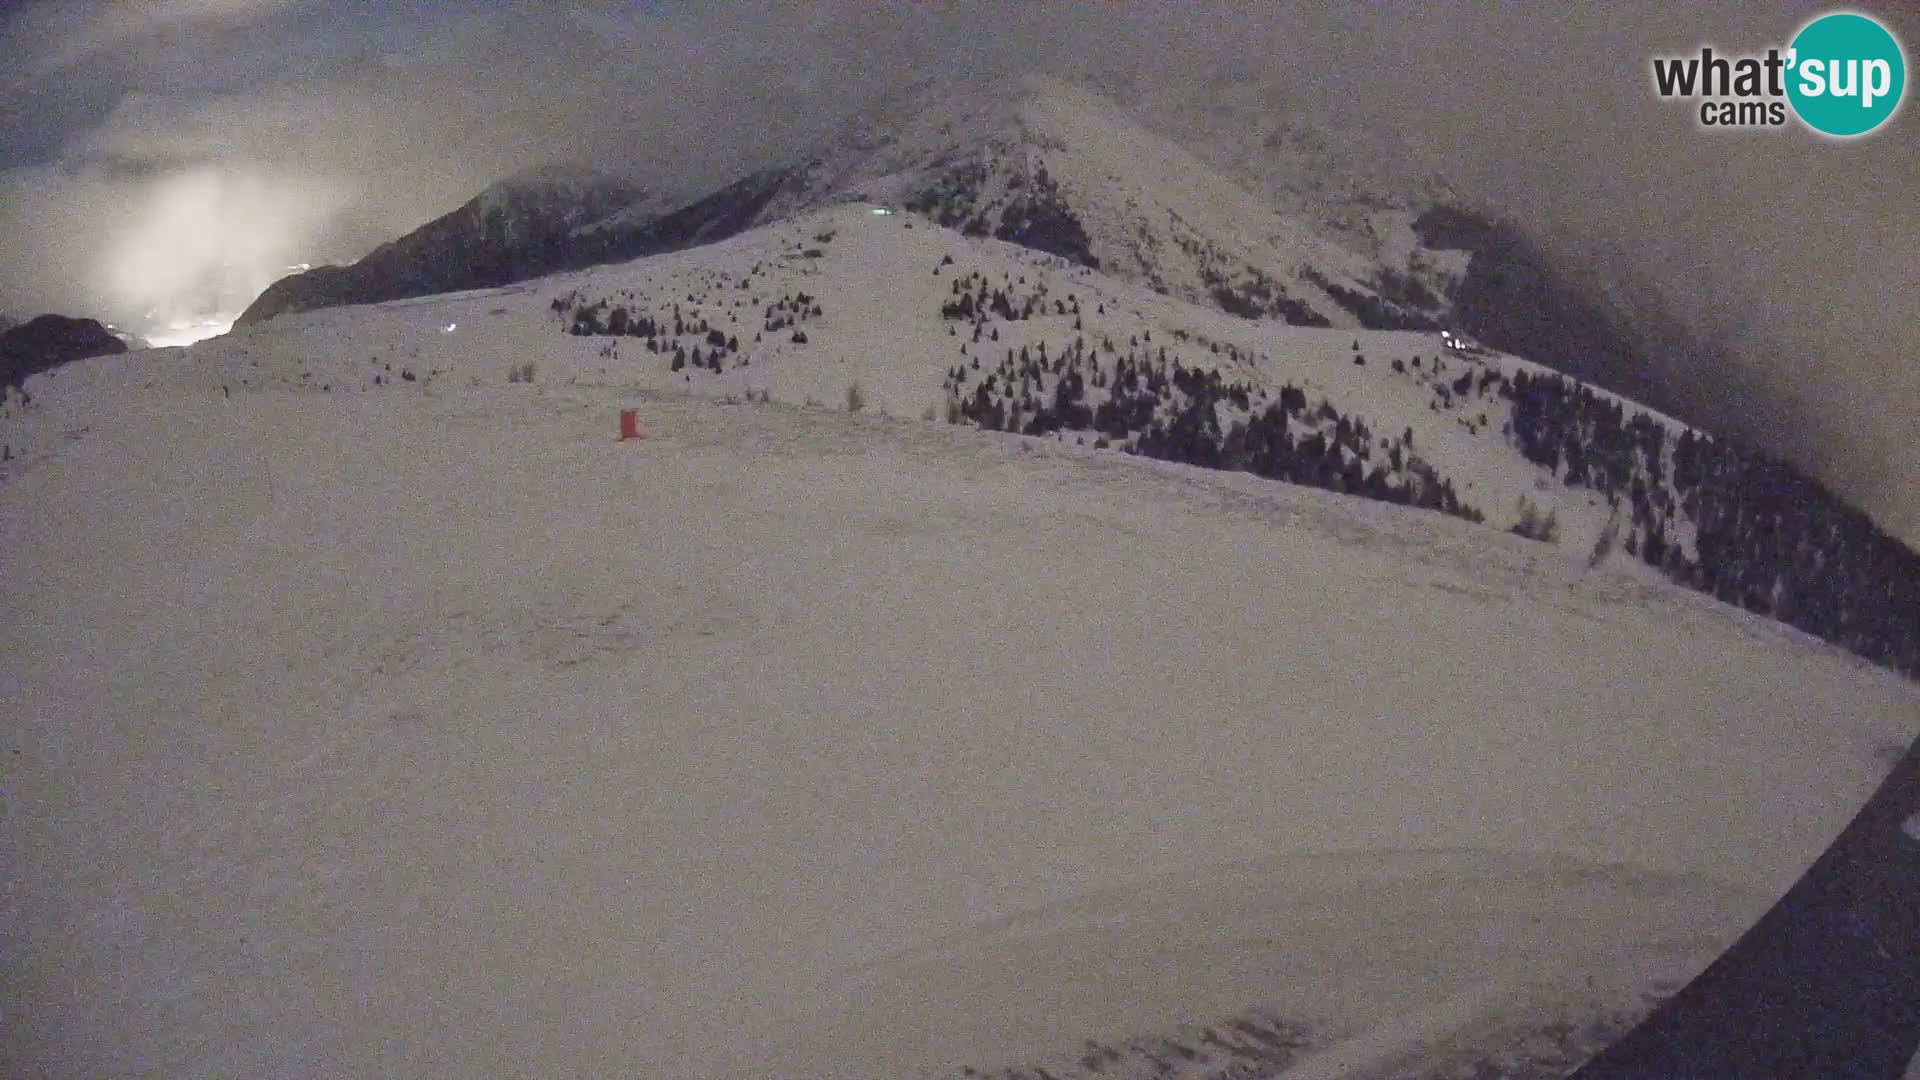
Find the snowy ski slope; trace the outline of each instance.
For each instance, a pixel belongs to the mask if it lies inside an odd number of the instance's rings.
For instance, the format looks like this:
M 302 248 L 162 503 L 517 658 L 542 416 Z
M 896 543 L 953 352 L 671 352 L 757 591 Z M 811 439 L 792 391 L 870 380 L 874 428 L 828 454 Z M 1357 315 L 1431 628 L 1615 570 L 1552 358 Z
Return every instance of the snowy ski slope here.
M 1002 244 L 847 205 L 694 251 L 481 293 L 288 316 L 192 347 L 92 360 L 31 381 L 0 417 L 0 686 L 6 694 L 0 1069 L 8 1075 L 958 1076 L 1026 1068 L 1074 1076 L 1407 1075 L 1413 1063 L 1579 1054 L 1698 970 L 1771 902 L 1841 827 L 1920 724 L 1920 691 L 1793 631 L 1672 586 L 1622 560 L 1585 568 L 1606 512 L 1546 480 L 1503 441 L 1498 397 L 1442 411 L 1431 386 L 1389 364 L 1441 351 L 1429 335 L 1308 330 L 1234 319 Z M 966 274 L 1080 303 L 1084 339 L 1140 336 L 1273 395 L 1290 383 L 1414 444 L 1487 524 L 1230 474 L 918 418 L 977 344 L 939 309 Z M 740 341 L 718 373 L 678 371 L 636 337 L 572 336 L 554 302 L 572 296 L 700 319 Z M 1072 315 L 994 322 L 981 350 L 1072 341 Z M 1559 513 L 1563 542 L 1540 545 L 1503 532 L 1522 493 Z M 806 319 L 768 333 L 767 308 L 805 292 Z M 621 407 L 639 408 L 648 439 L 613 441 Z M 1520 360 L 1448 357 L 1443 377 Z M 856 380 L 868 411 L 843 411 Z

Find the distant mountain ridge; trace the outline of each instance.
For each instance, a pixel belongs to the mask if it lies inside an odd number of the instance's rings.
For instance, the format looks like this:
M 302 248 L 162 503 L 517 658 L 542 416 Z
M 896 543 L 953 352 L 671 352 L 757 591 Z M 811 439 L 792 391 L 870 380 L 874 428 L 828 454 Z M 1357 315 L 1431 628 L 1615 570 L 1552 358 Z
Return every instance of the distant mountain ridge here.
M 1486 211 L 1438 178 L 1377 167 L 1388 151 L 1342 145 L 1303 119 L 1269 118 L 1245 101 L 1214 114 L 1171 111 L 1149 129 L 1131 112 L 1089 87 L 1031 75 L 981 88 L 929 82 L 874 104 L 804 153 L 683 205 L 576 173 L 539 173 L 494 187 L 463 209 L 379 250 L 352 268 L 327 268 L 277 284 L 241 320 L 338 303 L 363 303 L 487 285 L 695 247 L 834 205 L 866 201 L 912 212 L 971 237 L 1004 240 L 1078 267 L 1256 322 L 1352 330 L 1463 330 L 1484 344 L 1689 420 L 1672 383 L 1714 350 L 1691 336 L 1657 297 L 1578 262 L 1527 231 Z M 1901 670 L 1920 670 L 1920 632 L 1895 610 L 1907 594 L 1875 584 L 1911 556 L 1794 469 L 1716 441 L 1709 452 L 1689 443 L 1687 462 L 1714 496 L 1685 516 L 1654 494 L 1679 465 L 1677 446 L 1654 447 L 1607 398 L 1538 378 L 1505 388 L 1516 415 L 1507 435 L 1535 465 L 1635 510 L 1628 538 L 1642 559 L 1687 584 L 1801 627 Z M 1147 442 L 1145 451 L 1203 464 L 1235 458 L 1199 409 Z M 1682 558 L 1668 527 L 1686 519 L 1700 526 L 1704 545 Z M 1000 428 L 1013 406 L 981 401 L 966 419 Z M 1197 115 L 1186 136 L 1214 165 L 1162 133 Z M 1743 487 L 1801 491 L 1800 510 Z M 1837 563 L 1814 553 L 1836 543 L 1846 551 Z M 1369 481 L 1340 474 L 1346 491 Z
M 621 212 L 648 205 L 651 197 L 644 188 L 625 180 L 570 166 L 545 166 L 499 181 L 456 210 L 378 248 L 350 266 L 322 266 L 279 280 L 248 306 L 237 322 L 252 323 L 285 313 L 495 286 L 599 261 L 618 246 L 611 240 L 582 242 L 579 231 Z
M 1274 318 L 1300 325 L 1361 326 L 1351 304 L 1382 304 L 1406 325 L 1436 326 L 1438 295 L 1427 308 L 1387 300 L 1373 284 L 1382 269 L 1373 259 L 1340 243 L 1315 220 L 1282 211 L 1235 184 L 1098 93 L 1054 79 L 1031 76 L 978 91 L 929 83 L 855 116 L 836 138 L 816 150 L 808 165 L 809 191 L 791 210 L 862 198 L 900 206 L 971 235 L 986 235 L 1057 255 L 1170 295 L 1256 318 Z M 1416 275 L 1425 289 L 1436 294 L 1459 268 L 1452 257 L 1412 257 L 1391 270 Z
M 868 407 L 1200 466 L 1434 510 L 1546 542 L 1582 564 L 1621 561 L 1824 639 L 1861 657 L 1920 678 L 1920 558 L 1796 469 L 1532 361 L 1424 332 L 1289 326 L 1167 296 L 1060 255 L 846 205 L 797 214 L 793 202 L 877 194 L 869 176 L 822 158 L 801 169 L 765 172 L 643 227 L 648 243 L 688 249 L 533 286 L 510 298 L 446 298 L 444 318 L 405 305 L 364 314 L 368 320 L 434 320 L 434 332 L 399 370 L 353 360 L 274 375 L 286 386 L 357 384 L 360 391 L 465 370 L 468 344 L 436 327 L 487 322 L 489 347 L 561 367 L 553 376 L 685 392 L 740 395 L 775 390 L 787 402 L 848 399 L 856 382 Z M 1480 219 L 1428 211 L 1415 220 L 1437 246 L 1499 244 Z M 888 179 L 917 179 L 883 143 L 856 153 Z M 346 341 L 357 317 L 342 313 L 338 322 L 304 322 L 285 333 Z M 241 381 L 260 377 L 237 342 L 226 363 Z M 759 215 L 777 222 L 716 243 Z M 1101 229 L 1086 228 L 1090 256 L 1099 261 Z M 211 347 L 198 359 L 198 378 L 215 362 Z M 288 356 L 306 358 L 315 350 L 289 345 Z
M 677 200 L 578 166 L 548 166 L 501 181 L 465 205 L 345 267 L 320 267 L 275 283 L 242 314 L 241 325 L 289 312 L 485 287 L 707 243 L 802 212 L 847 201 L 873 201 L 916 212 L 971 235 L 991 235 L 1241 316 L 1312 326 L 1464 330 L 1482 341 L 1679 413 L 1674 372 L 1695 371 L 1713 347 L 1691 338 L 1648 290 L 1626 305 L 1609 298 L 1604 283 L 1434 174 L 1395 171 L 1396 145 L 1373 131 L 1333 131 L 1312 117 L 1274 113 L 1250 90 L 1222 84 L 1192 102 L 1127 86 L 1027 76 L 982 87 L 930 80 L 867 106 L 805 152 L 692 200 Z
M 983 88 L 928 82 L 857 113 L 830 138 L 789 160 L 678 206 L 630 185 L 574 170 L 539 170 L 496 184 L 468 204 L 373 252 L 350 267 L 321 267 L 276 283 L 240 317 L 249 324 L 286 312 L 486 286 L 708 242 L 801 212 L 847 201 L 875 201 L 921 213 L 971 235 L 991 235 L 1240 314 L 1310 325 L 1432 327 L 1445 315 L 1445 292 L 1466 268 L 1459 254 L 1424 248 L 1411 229 L 1413 210 L 1399 210 L 1391 265 L 1338 241 L 1334 230 L 1308 218 L 1279 212 L 1086 88 L 1032 75 Z

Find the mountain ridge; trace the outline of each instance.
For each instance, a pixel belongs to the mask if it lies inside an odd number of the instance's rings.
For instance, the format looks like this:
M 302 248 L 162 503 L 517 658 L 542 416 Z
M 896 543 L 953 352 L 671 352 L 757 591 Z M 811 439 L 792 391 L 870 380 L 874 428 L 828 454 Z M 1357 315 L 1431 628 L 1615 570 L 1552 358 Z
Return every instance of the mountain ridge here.
M 474 293 L 415 299 L 258 325 L 195 349 L 197 380 L 216 374 L 241 386 L 348 387 L 359 393 L 406 381 L 485 376 L 473 370 L 468 334 L 505 335 L 481 353 L 558 358 L 566 377 L 737 397 L 777 392 L 784 401 L 862 399 L 872 408 L 1277 480 L 1433 510 L 1544 541 L 1566 559 L 1605 562 L 1668 579 L 1908 674 L 1920 673 L 1920 558 L 1791 466 L 1534 361 L 1428 331 L 1321 328 L 1242 318 L 1007 241 L 951 231 L 913 213 L 874 214 L 884 207 L 845 203 L 706 241 L 811 190 L 806 174 L 766 173 L 690 213 L 651 224 L 655 241 L 685 245 L 677 252 Z M 373 354 L 377 368 L 298 355 L 311 332 L 329 327 L 311 348 L 367 337 L 361 318 L 415 343 L 405 366 Z M 256 343 L 287 358 L 274 370 L 238 362 Z
M 1285 216 L 1145 128 L 1091 90 L 1036 75 L 980 89 L 930 82 L 872 104 L 843 121 L 836 133 L 800 153 L 679 206 L 645 198 L 577 210 L 564 233 L 540 234 L 512 259 L 469 239 L 465 246 L 485 253 L 490 273 L 434 272 L 435 262 L 461 250 L 450 238 L 482 232 L 488 195 L 377 250 L 352 267 L 311 271 L 278 282 L 242 314 L 241 323 L 258 322 L 277 313 L 502 283 L 542 273 L 642 256 L 844 201 L 877 200 L 913 209 L 977 235 L 989 234 L 1148 282 L 1163 291 L 1260 315 L 1328 325 L 1363 325 L 1351 309 L 1356 302 L 1375 305 L 1408 325 L 1435 325 L 1433 308 L 1390 299 L 1368 281 L 1374 269 L 1355 253 L 1329 241 L 1313 223 Z M 1421 278 L 1420 288 L 1430 294 L 1461 269 L 1451 255 L 1434 252 L 1429 262 L 1388 269 Z M 736 203 L 740 191 L 777 189 L 749 214 L 720 214 L 696 226 L 704 207 Z M 654 223 L 673 215 L 676 223 L 652 230 Z
M 596 256 L 573 241 L 574 232 L 621 211 L 647 204 L 652 197 L 642 186 L 579 166 L 557 163 L 536 166 L 496 182 L 453 211 L 379 247 L 351 265 L 318 267 L 278 280 L 240 314 L 237 324 L 259 322 L 278 314 L 499 285 L 573 267 Z
M 1193 101 L 1083 74 L 1068 80 L 1029 74 L 984 86 L 927 80 L 869 102 L 809 147 L 694 199 L 621 193 L 590 206 L 568 192 L 595 189 L 590 168 L 542 165 L 493 186 L 477 198 L 483 207 L 504 187 L 538 187 L 563 224 L 517 246 L 486 241 L 485 213 L 473 203 L 382 247 L 351 268 L 318 268 L 277 282 L 241 315 L 243 325 L 289 311 L 479 287 L 670 251 L 838 202 L 872 200 L 910 209 L 974 235 L 993 235 L 1246 317 L 1371 329 L 1460 329 L 1487 343 L 1694 419 L 1699 371 L 1718 351 L 1689 332 L 1652 289 L 1611 289 L 1605 278 L 1474 201 L 1440 175 L 1399 164 L 1413 159 L 1400 143 L 1368 128 L 1334 132 L 1318 114 L 1275 113 L 1252 87 L 1208 83 Z

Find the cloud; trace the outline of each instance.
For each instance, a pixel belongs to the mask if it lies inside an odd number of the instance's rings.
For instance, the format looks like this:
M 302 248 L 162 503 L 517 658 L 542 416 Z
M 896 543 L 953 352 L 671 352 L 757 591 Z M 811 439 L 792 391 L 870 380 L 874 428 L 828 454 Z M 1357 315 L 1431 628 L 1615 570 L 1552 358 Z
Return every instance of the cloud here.
M 285 272 L 286 267 L 307 254 L 310 243 L 341 203 L 338 194 L 309 178 L 204 165 L 172 172 L 142 190 L 142 201 L 131 208 L 124 225 L 104 248 L 97 288 L 117 306 L 169 319 L 190 317 L 195 312 L 171 310 L 182 296 L 224 297 L 228 306 L 246 303 Z
M 187 26 L 203 34 L 251 22 L 277 10 L 292 7 L 301 0 L 143 0 L 137 3 L 74 2 L 21 6 L 0 28 L 0 40 L 10 55 L 23 58 L 4 85 L 9 89 L 48 79 L 61 72 L 164 31 Z
M 1919 444 L 1908 431 L 1920 408 L 1920 345 L 1909 302 L 1920 282 L 1920 218 L 1910 212 L 1920 170 L 1910 106 L 1887 133 L 1846 145 L 1795 132 L 1728 134 L 1699 131 L 1683 106 L 1654 99 L 1645 72 L 1654 53 L 1777 45 L 1820 7 L 1774 0 L 1710 10 L 1656 6 L 1255 4 L 903 3 L 611 3 L 456 5 L 410 0 L 352 8 L 302 0 L 180 0 L 152 5 L 34 4 L 0 22 L 0 53 L 23 61 L 0 80 L 1 243 L 31 256 L 0 268 L 0 310 L 107 308 L 134 294 L 128 276 L 198 282 L 221 260 L 276 263 L 350 257 L 462 201 L 494 178 L 546 160 L 583 160 L 686 195 L 792 150 L 870 96 L 924 77 L 988 80 L 1019 69 L 1097 75 L 1146 104 L 1202 110 L 1225 92 L 1262 94 L 1274 112 L 1391 129 L 1415 146 L 1412 160 L 1455 176 L 1595 263 L 1616 263 L 1647 279 L 1702 328 L 1738 347 L 1733 367 L 1689 374 L 1696 414 L 1809 464 L 1911 536 L 1920 538 Z M 1879 12 L 1908 43 L 1920 39 L 1914 15 Z M 181 251 L 188 265 L 169 276 L 156 267 Z
M 0 263 L 0 293 L 11 298 L 10 309 L 25 314 L 48 310 L 81 311 L 130 325 L 151 310 L 161 319 L 189 317 L 206 304 L 244 303 L 306 254 L 344 202 L 341 192 L 313 178 L 252 167 L 203 165 L 173 167 L 152 175 L 129 175 L 102 168 L 49 166 L 18 170 L 0 176 L 0 234 L 8 235 L 15 257 Z M 84 238 L 85 252 L 73 251 L 74 237 Z

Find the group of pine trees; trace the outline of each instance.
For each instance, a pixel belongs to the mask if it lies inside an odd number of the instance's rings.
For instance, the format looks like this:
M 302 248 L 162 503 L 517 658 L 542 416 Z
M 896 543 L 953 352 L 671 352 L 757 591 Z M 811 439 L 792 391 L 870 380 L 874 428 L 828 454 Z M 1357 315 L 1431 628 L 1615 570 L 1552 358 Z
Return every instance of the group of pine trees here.
M 1239 280 L 1230 280 L 1218 270 L 1214 260 L 1206 260 L 1201 263 L 1201 280 L 1216 304 L 1227 313 L 1253 320 L 1275 317 L 1290 325 L 1327 328 L 1332 322 L 1306 304 L 1291 297 L 1268 275 L 1252 266 L 1247 266 Z
M 1520 373 L 1510 381 L 1513 440 L 1528 459 L 1553 471 L 1568 485 L 1587 487 L 1632 510 L 1626 548 L 1681 583 L 1757 613 L 1768 615 L 1880 664 L 1920 677 L 1920 557 L 1791 465 L 1722 440 L 1685 432 L 1675 441 L 1661 425 L 1641 412 L 1628 419 L 1621 404 L 1560 376 Z M 1681 515 L 1694 524 L 1696 556 L 1689 559 L 1673 536 L 1672 523 Z
M 1731 443 L 1686 432 L 1675 441 L 1661 423 L 1567 378 L 1523 371 L 1510 378 L 1490 367 L 1448 376 L 1442 358 L 1391 366 L 1432 386 L 1438 411 L 1494 394 L 1511 402 L 1507 435 L 1523 455 L 1568 486 L 1588 488 L 1629 513 L 1623 548 L 1678 582 L 1780 620 L 1878 663 L 1920 677 L 1920 557 L 1793 467 Z M 972 325 L 971 344 L 1000 340 L 992 321 L 1020 322 L 1044 315 L 1073 317 L 1074 342 L 1050 355 L 1044 341 L 1005 350 L 1004 360 L 983 372 L 979 352 L 948 373 L 949 419 L 1036 436 L 1072 431 L 1147 457 L 1232 470 L 1483 520 L 1412 448 L 1412 434 L 1383 440 L 1324 401 L 1310 411 L 1304 391 L 1285 386 L 1276 400 L 1212 367 L 1191 366 L 1135 336 L 1122 352 L 1110 340 L 1088 345 L 1079 298 L 1051 299 L 1043 283 L 1027 290 L 974 273 L 957 278 L 939 312 L 944 319 Z M 747 364 L 739 341 L 694 314 L 650 315 L 575 294 L 552 302 L 571 334 L 642 338 L 650 351 L 670 355 L 671 370 L 722 370 L 726 356 Z M 792 330 L 791 341 L 805 343 L 800 324 L 823 313 L 817 299 L 800 292 L 764 306 L 762 333 Z M 1695 555 L 1690 558 L 1676 535 L 1683 520 L 1693 526 Z
M 1439 329 L 1441 324 L 1432 316 L 1421 311 L 1410 303 L 1397 303 L 1378 292 L 1363 292 L 1345 287 L 1309 267 L 1303 270 L 1303 276 L 1324 291 L 1339 305 L 1353 315 L 1364 328 L 1375 330 L 1431 331 Z M 1404 298 L 1419 283 L 1410 277 L 1376 280 L 1376 288 L 1391 280 L 1382 291 L 1397 287 Z
M 697 308 L 685 312 L 676 302 L 668 313 L 657 316 L 631 310 L 606 298 L 589 302 L 576 291 L 554 298 L 549 309 L 567 324 L 567 333 L 577 336 L 631 337 L 642 340 L 648 352 L 669 357 L 669 367 L 672 372 L 695 371 L 723 372 L 730 357 L 734 366 L 750 366 L 751 360 L 743 351 L 739 337 L 710 324 Z M 810 294 L 800 292 L 781 296 L 764 307 L 762 334 L 794 328 L 789 340 L 799 345 L 808 341 L 799 324 L 825 314 L 820 302 Z M 618 358 L 608 345 L 600 355 Z
M 1038 315 L 1072 315 L 1075 319 L 1074 330 L 1082 329 L 1080 304 L 1076 295 L 1064 300 L 1054 298 L 1050 308 L 1047 302 L 1049 292 L 1043 283 L 1022 291 L 1026 281 L 1024 274 L 1016 284 L 1010 279 L 993 286 L 983 274 L 973 272 L 952 281 L 949 292 L 952 298 L 941 305 L 940 314 L 944 320 L 972 323 L 974 327 L 973 340 L 977 341 L 993 317 L 1008 322 L 1027 321 Z M 941 267 L 935 266 L 936 277 Z M 950 264 L 950 258 L 940 265 Z
M 1005 190 L 995 199 L 987 196 L 992 171 L 984 160 L 947 169 L 926 188 L 904 200 L 905 208 L 970 236 L 989 236 L 1067 259 L 1096 270 L 1100 264 L 1091 251 L 1091 238 L 1042 162 L 1028 176 L 1023 163 L 1009 164 L 996 158 L 992 164 L 1006 172 Z
M 1389 362 L 1391 371 L 1430 388 L 1434 395 L 1428 406 L 1434 411 L 1445 413 L 1479 402 L 1506 396 L 1506 376 L 1497 368 L 1488 366 L 1477 369 L 1470 367 L 1456 376 L 1448 376 L 1449 369 L 1444 356 L 1437 354 L 1425 359 L 1417 355 L 1408 360 L 1394 358 Z M 1483 408 L 1477 415 L 1470 412 L 1456 418 L 1456 423 L 1474 435 L 1490 426 L 1491 421 Z M 1364 366 L 1365 360 L 1357 340 L 1354 344 L 1354 364 Z
M 950 420 L 1034 436 L 1074 431 L 1095 436 L 1095 447 L 1117 446 L 1129 453 L 1209 468 L 1249 472 L 1274 479 L 1439 511 L 1478 522 L 1484 515 L 1461 501 L 1452 483 L 1412 453 L 1411 431 L 1396 439 L 1378 439 L 1363 421 L 1344 416 L 1327 401 L 1310 410 L 1306 392 L 1289 384 L 1261 408 L 1264 393 L 1213 368 L 1187 364 L 1161 346 L 1155 355 L 1136 336 L 1122 353 L 1110 339 L 1091 346 L 1078 335 L 1072 344 L 1049 355 L 1045 341 L 1012 349 L 991 369 L 983 370 L 978 356 L 946 373 Z M 1222 415 L 1237 417 L 1223 427 Z
M 784 295 L 764 308 L 762 333 L 772 333 L 795 327 L 809 319 L 821 316 L 825 312 L 815 297 L 802 291 L 794 294 Z M 793 341 L 805 343 L 804 332 L 796 329 Z

